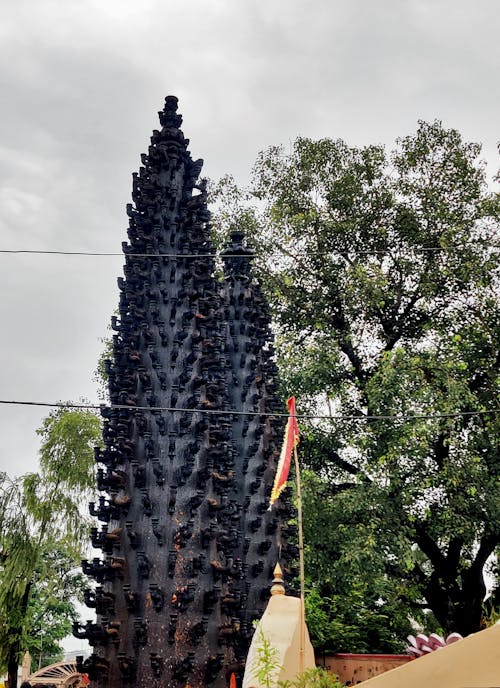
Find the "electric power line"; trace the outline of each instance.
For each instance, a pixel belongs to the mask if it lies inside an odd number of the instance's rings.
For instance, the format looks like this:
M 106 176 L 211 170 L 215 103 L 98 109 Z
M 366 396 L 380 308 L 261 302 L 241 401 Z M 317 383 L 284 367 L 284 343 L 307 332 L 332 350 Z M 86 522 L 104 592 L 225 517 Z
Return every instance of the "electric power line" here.
M 104 252 L 84 251 L 33 250 L 25 249 L 0 249 L 0 254 L 9 255 L 43 255 L 66 256 L 103 257 L 121 257 L 125 256 L 143 258 L 168 258 L 172 259 L 195 258 L 221 258 L 255 257 L 260 254 L 247 250 L 241 253 L 205 253 L 201 254 L 173 253 Z M 362 255 L 383 255 L 391 253 L 389 249 L 351 250 L 347 249 L 343 250 L 338 249 L 329 251 L 317 252 L 298 253 L 293 255 L 300 256 L 320 256 L 349 254 Z M 419 253 L 446 252 L 454 249 L 457 247 L 409 247 L 409 251 Z M 500 245 L 494 244 L 487 244 L 494 249 L 499 249 Z M 283 252 L 290 257 L 294 257 L 287 252 Z
M 289 413 L 281 412 L 241 411 L 230 409 L 187 408 L 144 406 L 134 406 L 123 404 L 102 404 L 28 401 L 12 400 L 0 400 L 0 405 L 14 405 L 74 409 L 99 410 L 103 409 L 118 410 L 182 413 L 198 413 L 216 415 L 258 416 L 269 417 L 289 417 Z M 364 414 L 352 415 L 330 414 L 326 415 L 316 414 L 295 414 L 297 419 L 308 419 L 350 421 L 383 420 L 404 421 L 442 419 L 447 418 L 470 417 L 500 413 L 500 408 L 477 411 L 470 411 L 447 413 L 400 415 L 370 415 Z
M 178 254 L 168 253 L 155 253 L 109 252 L 73 251 L 37 250 L 6 250 L 0 249 L 0 254 L 17 254 L 40 255 L 51 255 L 96 257 L 122 257 L 126 256 L 135 257 L 148 257 L 152 258 L 156 257 L 179 258 L 215 258 L 220 256 L 215 253 L 193 254 L 182 253 Z M 251 257 L 258 254 L 244 251 L 246 253 L 226 254 L 223 257 Z

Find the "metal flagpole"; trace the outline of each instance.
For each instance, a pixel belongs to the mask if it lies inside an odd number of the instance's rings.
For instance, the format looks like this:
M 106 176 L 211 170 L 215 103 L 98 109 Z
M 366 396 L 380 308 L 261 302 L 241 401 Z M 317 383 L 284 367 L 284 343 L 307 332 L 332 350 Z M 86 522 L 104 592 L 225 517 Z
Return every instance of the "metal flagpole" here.
M 300 592 L 300 630 L 299 661 L 299 668 L 301 674 L 304 670 L 305 636 L 305 591 L 304 568 L 304 550 L 303 537 L 302 514 L 302 506 L 301 487 L 300 470 L 297 449 L 295 445 L 294 452 L 295 470 L 296 474 L 297 496 L 298 537 L 299 541 L 299 558 Z
M 303 673 L 305 662 L 305 595 L 304 556 L 302 513 L 302 503 L 300 469 L 296 446 L 299 440 L 299 435 L 295 407 L 295 397 L 290 397 L 287 402 L 289 415 L 285 431 L 285 435 L 273 487 L 271 493 L 269 511 L 286 485 L 290 467 L 292 450 L 294 454 L 297 494 L 297 506 L 299 545 L 300 585 L 299 636 L 299 673 Z

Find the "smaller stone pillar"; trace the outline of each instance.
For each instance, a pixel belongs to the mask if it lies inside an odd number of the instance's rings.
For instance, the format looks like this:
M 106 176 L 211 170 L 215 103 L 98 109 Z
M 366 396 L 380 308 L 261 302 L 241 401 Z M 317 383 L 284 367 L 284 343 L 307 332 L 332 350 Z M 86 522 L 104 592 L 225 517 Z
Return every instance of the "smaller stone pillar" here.
M 24 655 L 21 667 L 21 683 L 28 681 L 31 671 L 31 655 L 27 650 Z
M 262 645 L 263 637 L 270 645 L 274 654 L 273 661 L 277 667 L 275 671 L 271 671 L 271 685 L 276 686 L 282 681 L 293 681 L 300 672 L 300 646 L 302 617 L 301 612 L 301 600 L 296 597 L 286 596 L 281 567 L 278 563 L 274 570 L 274 577 L 271 589 L 271 597 L 264 613 L 255 630 L 247 657 L 243 682 L 243 688 L 262 688 L 255 674 L 256 667 L 260 668 L 259 659 L 259 649 Z M 304 671 L 315 667 L 314 651 L 310 641 L 307 626 L 304 633 L 305 638 L 303 667 Z

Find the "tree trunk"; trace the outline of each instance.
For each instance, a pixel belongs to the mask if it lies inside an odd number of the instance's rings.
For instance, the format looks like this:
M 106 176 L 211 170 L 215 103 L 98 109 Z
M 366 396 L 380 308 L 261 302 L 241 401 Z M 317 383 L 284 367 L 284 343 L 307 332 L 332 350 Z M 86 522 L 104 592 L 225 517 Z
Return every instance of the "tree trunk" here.
M 21 640 L 23 631 L 22 627 L 16 629 L 12 629 L 12 636 L 17 639 L 9 646 L 8 663 L 7 669 L 8 677 L 8 688 L 17 688 L 18 680 L 18 676 L 19 660 L 22 649 L 21 644 Z M 22 598 L 20 608 L 20 617 L 23 621 L 26 616 L 31 590 L 31 582 L 27 584 L 27 585 Z
M 464 568 L 455 551 L 450 558 L 440 553 L 439 557 L 430 557 L 434 571 L 427 579 L 425 586 L 426 601 L 439 623 L 447 633 L 457 632 L 465 636 L 480 630 L 483 613 L 483 602 L 486 591 L 483 572 L 485 563 L 497 544 L 497 538 L 490 536 L 484 536 L 481 540 L 474 560 L 468 568 Z M 426 553 L 430 553 L 433 549 L 428 547 Z
M 8 679 L 8 688 L 17 688 L 18 678 L 18 664 L 19 648 L 11 647 L 9 651 L 8 669 L 7 667 Z

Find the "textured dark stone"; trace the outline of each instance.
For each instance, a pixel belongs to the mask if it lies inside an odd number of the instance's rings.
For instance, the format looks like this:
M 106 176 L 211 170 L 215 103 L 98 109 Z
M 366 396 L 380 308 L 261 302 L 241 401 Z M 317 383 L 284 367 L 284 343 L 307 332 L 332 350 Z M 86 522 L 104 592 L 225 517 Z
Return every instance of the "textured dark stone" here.
M 283 408 L 276 396 L 277 371 L 273 361 L 268 307 L 251 274 L 251 259 L 240 232 L 235 232 L 223 256 L 224 280 L 216 280 L 204 181 L 198 181 L 203 161 L 191 161 L 174 97 L 169 96 L 160 115 L 161 131 L 154 131 L 147 155 L 141 156 L 143 166 L 133 177 L 133 203 L 127 206 L 129 241 L 122 244 L 125 257 L 124 278 L 119 278 L 119 316 L 113 316 L 113 360 L 106 363 L 111 403 L 131 408 L 102 408 L 104 448 L 96 450 L 98 488 L 105 493 L 89 510 L 105 524 L 92 530 L 92 544 L 102 549 L 103 557 L 83 562 L 83 569 L 100 584 L 86 595 L 86 603 L 97 611 L 97 622 L 74 626 L 77 637 L 87 637 L 95 649 L 90 658 L 78 665 L 88 672 L 96 688 L 185 686 L 227 686 L 229 671 L 241 672 L 252 632 L 252 621 L 263 613 L 274 566 L 286 548 L 281 521 L 289 512 L 283 499 L 279 511 L 266 511 L 283 429 L 282 420 L 265 415 Z M 187 411 L 159 411 L 153 407 L 171 407 Z M 167 252 L 181 257 L 160 257 Z

